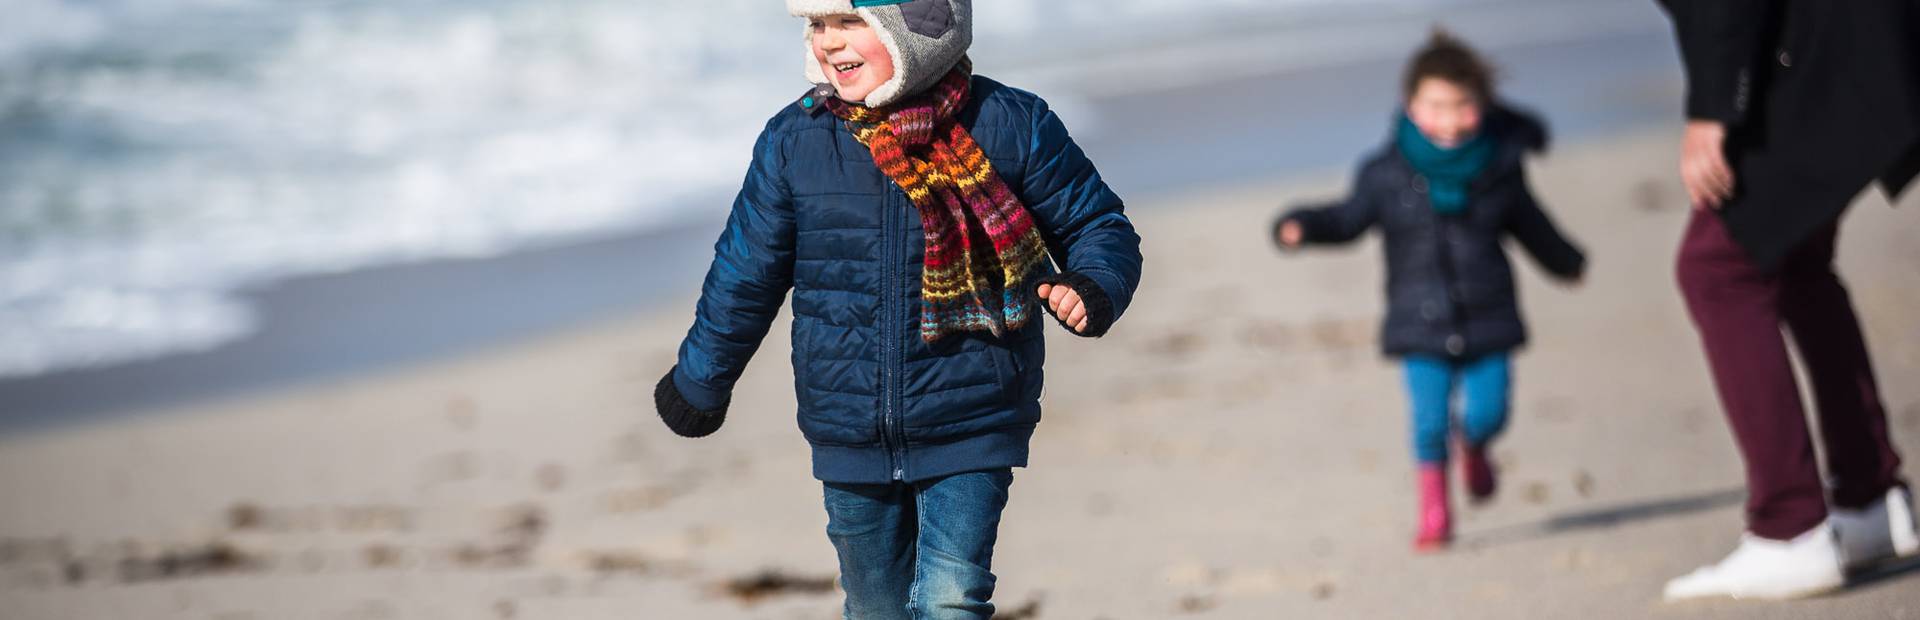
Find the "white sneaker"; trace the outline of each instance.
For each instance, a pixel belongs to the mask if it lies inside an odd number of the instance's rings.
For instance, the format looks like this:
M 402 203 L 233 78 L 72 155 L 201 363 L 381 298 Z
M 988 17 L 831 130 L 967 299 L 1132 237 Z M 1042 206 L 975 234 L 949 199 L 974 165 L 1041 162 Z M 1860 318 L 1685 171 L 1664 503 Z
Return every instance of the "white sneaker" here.
M 1857 570 L 1887 559 L 1910 556 L 1920 552 L 1920 534 L 1916 534 L 1916 526 L 1909 490 L 1896 486 L 1879 500 L 1859 510 L 1830 509 L 1830 521 L 1838 537 L 1847 570 Z
M 1664 594 L 1667 601 L 1706 597 L 1730 596 L 1735 598 L 1788 599 L 1812 596 L 1836 590 L 1844 584 L 1841 556 L 1832 527 L 1824 523 L 1789 541 L 1774 541 L 1745 533 L 1737 549 L 1718 564 L 1706 566 L 1668 582 Z

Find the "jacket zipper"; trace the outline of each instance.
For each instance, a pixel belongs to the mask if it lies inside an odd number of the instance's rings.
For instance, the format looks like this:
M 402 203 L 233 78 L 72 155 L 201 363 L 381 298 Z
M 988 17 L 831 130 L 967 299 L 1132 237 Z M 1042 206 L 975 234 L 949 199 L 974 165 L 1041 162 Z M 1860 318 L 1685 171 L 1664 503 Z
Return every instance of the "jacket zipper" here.
M 896 348 L 899 337 L 896 332 L 897 324 L 893 319 L 899 311 L 899 286 L 895 275 L 905 258 L 898 254 L 897 230 L 899 226 L 900 210 L 889 192 L 882 202 L 884 259 L 882 284 L 884 288 L 882 298 L 881 330 L 883 343 L 881 371 L 882 402 L 881 438 L 883 447 L 887 452 L 890 478 L 896 482 L 904 479 L 904 452 L 895 437 L 899 423 L 895 399 L 897 374 L 896 364 L 899 353 Z

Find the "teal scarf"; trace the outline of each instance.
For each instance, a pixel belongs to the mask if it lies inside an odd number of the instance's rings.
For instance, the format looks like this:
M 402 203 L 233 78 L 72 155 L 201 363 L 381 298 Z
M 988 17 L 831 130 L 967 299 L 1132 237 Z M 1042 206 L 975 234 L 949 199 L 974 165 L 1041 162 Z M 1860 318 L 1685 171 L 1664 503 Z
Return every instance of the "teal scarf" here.
M 1491 159 L 1495 144 L 1484 127 L 1477 135 L 1465 143 L 1450 149 L 1443 149 L 1435 145 L 1421 133 L 1408 117 L 1403 114 L 1400 118 L 1396 139 L 1399 150 L 1417 172 L 1426 178 L 1431 203 L 1434 210 L 1440 214 L 1453 215 L 1465 212 L 1468 200 L 1468 185 L 1484 169 Z

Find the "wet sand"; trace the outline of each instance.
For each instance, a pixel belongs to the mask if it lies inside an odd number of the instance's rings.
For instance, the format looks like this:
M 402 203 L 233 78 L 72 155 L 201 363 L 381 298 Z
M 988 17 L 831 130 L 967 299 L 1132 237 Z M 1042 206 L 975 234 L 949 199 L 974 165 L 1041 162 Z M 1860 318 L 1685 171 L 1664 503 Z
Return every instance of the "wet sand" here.
M 1920 613 L 1920 562 L 1889 567 L 1840 595 L 1792 604 L 1657 602 L 1662 581 L 1730 550 L 1740 530 L 1741 471 L 1670 275 L 1670 259 L 1686 214 L 1674 170 L 1673 128 L 1651 128 L 1569 145 L 1533 167 L 1535 187 L 1553 214 L 1594 256 L 1589 281 L 1573 290 L 1549 284 L 1523 257 L 1516 260 L 1535 343 L 1517 359 L 1514 424 L 1495 454 L 1505 468 L 1502 496 L 1488 506 L 1462 509 L 1456 550 L 1432 557 L 1411 553 L 1412 483 L 1398 370 L 1375 352 L 1381 278 L 1377 242 L 1282 258 L 1262 234 L 1278 204 L 1338 194 L 1346 181 L 1340 169 L 1131 198 L 1149 261 L 1145 289 L 1111 337 L 1089 342 L 1051 332 L 1046 411 L 1029 469 L 1018 471 L 996 558 L 1001 610 L 1020 618 L 1535 617 L 1914 617 Z M 713 437 L 688 441 L 668 434 L 651 412 L 650 391 L 685 330 L 695 289 L 684 283 L 657 312 L 604 320 L 540 337 L 334 383 L 140 412 L 111 422 L 0 436 L 0 606 L 6 618 L 835 618 L 838 600 L 819 496 L 795 422 L 783 320 L 742 381 L 728 425 Z M 1919 197 L 1897 210 L 1869 195 L 1845 223 L 1840 261 L 1869 334 L 1896 438 L 1911 456 L 1920 447 L 1920 336 L 1910 312 L 1920 305 Z

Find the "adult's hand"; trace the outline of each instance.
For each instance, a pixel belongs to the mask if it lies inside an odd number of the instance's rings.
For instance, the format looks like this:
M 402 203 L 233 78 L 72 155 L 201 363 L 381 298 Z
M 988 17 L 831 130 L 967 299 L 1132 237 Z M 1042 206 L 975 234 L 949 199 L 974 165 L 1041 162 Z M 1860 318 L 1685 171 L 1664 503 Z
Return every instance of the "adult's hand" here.
M 1726 133 L 1725 125 L 1718 121 L 1695 120 L 1688 122 L 1683 134 L 1680 172 L 1691 202 L 1696 209 L 1720 209 L 1733 194 L 1736 181 L 1734 174 L 1726 160 L 1724 148 Z

